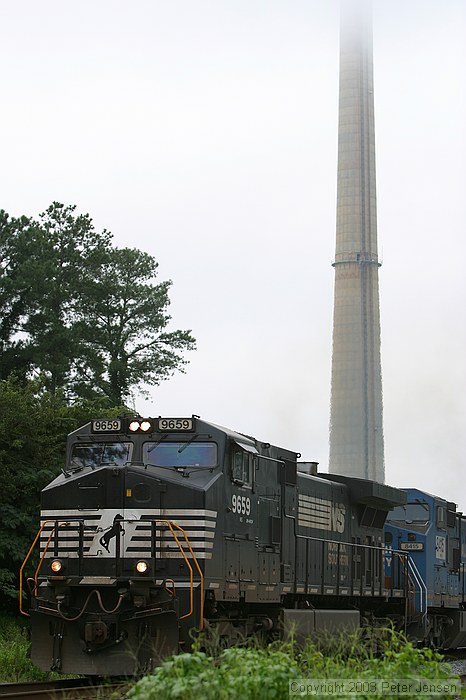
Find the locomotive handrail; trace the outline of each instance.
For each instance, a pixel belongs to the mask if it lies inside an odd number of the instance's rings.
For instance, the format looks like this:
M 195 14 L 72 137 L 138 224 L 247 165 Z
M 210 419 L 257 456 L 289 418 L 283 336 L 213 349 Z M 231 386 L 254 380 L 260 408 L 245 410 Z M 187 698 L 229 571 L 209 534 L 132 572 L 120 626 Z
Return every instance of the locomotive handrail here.
M 20 614 L 30 617 L 29 613 L 25 612 L 23 609 L 23 571 L 34 549 L 36 544 L 46 525 L 50 523 L 57 523 L 52 529 L 45 546 L 33 578 L 34 582 L 34 587 L 31 592 L 32 596 L 36 594 L 37 586 L 37 578 L 49 545 L 57 527 L 65 526 L 71 521 L 59 522 L 54 519 L 50 519 L 43 522 L 37 533 L 37 534 L 21 566 L 19 574 L 19 606 Z
M 394 550 L 394 552 L 398 557 L 402 563 L 408 586 L 411 584 L 414 595 L 413 602 L 414 608 L 414 612 L 416 612 L 416 601 L 415 597 L 416 593 L 416 585 L 419 591 L 419 611 L 422 616 L 422 621 L 426 632 L 427 624 L 427 587 L 414 561 L 410 559 L 406 552 L 401 552 Z M 405 616 L 405 622 L 407 622 L 408 610 Z M 424 592 L 425 606 L 423 602 L 423 594 Z M 407 598 L 407 607 L 408 605 L 408 596 Z
M 194 588 L 193 569 L 179 540 L 173 528 L 176 528 L 183 534 L 184 540 L 189 550 L 200 577 L 200 618 L 199 629 L 202 630 L 204 626 L 204 577 L 202 571 L 192 548 L 185 530 L 179 525 L 176 522 L 162 519 L 154 519 L 152 522 L 164 523 L 168 526 L 189 570 L 190 580 L 190 608 L 189 612 L 179 618 L 181 620 L 193 615 L 194 605 Z
M 406 552 L 402 552 L 398 550 L 392 550 L 392 551 L 396 558 L 400 561 L 406 584 L 407 593 L 409 593 L 411 588 L 415 588 L 414 584 L 414 580 L 411 574 L 407 561 L 407 556 Z
M 408 557 L 408 566 L 410 569 L 419 588 L 419 594 L 420 608 L 419 612 L 422 614 L 422 618 L 425 624 L 427 613 L 427 586 L 423 580 L 418 568 L 414 561 Z M 425 597 L 425 605 L 423 605 L 423 590 Z
M 176 596 L 176 589 L 174 580 L 171 578 L 166 578 L 164 581 L 164 586 L 165 590 L 170 593 L 170 594 L 174 599 Z M 171 584 L 171 589 L 170 591 L 167 587 L 167 583 L 170 582 Z
M 383 587 L 383 557 L 387 550 L 380 544 L 369 544 L 330 539 L 325 539 L 321 537 L 311 536 L 296 534 L 296 538 L 306 541 L 311 541 L 327 545 L 331 544 L 337 546 L 337 561 L 336 561 L 338 581 L 336 585 L 337 590 L 343 587 L 339 580 L 340 568 L 340 554 L 342 545 L 347 547 L 351 556 L 363 554 L 368 551 L 378 552 L 381 556 L 379 579 L 377 585 L 380 596 L 382 593 Z M 406 552 L 391 550 L 403 563 L 404 573 L 403 587 L 401 589 L 396 587 L 392 575 L 391 588 L 389 589 L 393 594 L 393 590 L 403 590 L 405 596 L 407 589 L 406 556 Z M 359 591 L 359 595 L 363 595 L 364 588 L 363 583 L 363 576 L 357 579 Z M 325 584 L 324 579 L 324 572 L 325 570 L 324 561 L 322 561 L 320 586 L 323 588 Z M 374 577 L 373 576 L 371 582 L 367 589 L 371 588 L 372 595 L 376 589 Z M 324 558 L 325 552 L 324 547 L 322 549 L 322 558 Z
M 410 587 L 410 583 L 412 583 L 410 572 L 407 565 L 407 552 L 399 550 L 393 549 L 389 549 L 391 555 L 397 559 L 400 563 L 403 576 L 403 590 L 407 600 Z M 392 573 L 392 591 L 394 586 L 393 577 L 394 579 L 395 570 Z M 398 581 L 400 577 L 398 573 Z

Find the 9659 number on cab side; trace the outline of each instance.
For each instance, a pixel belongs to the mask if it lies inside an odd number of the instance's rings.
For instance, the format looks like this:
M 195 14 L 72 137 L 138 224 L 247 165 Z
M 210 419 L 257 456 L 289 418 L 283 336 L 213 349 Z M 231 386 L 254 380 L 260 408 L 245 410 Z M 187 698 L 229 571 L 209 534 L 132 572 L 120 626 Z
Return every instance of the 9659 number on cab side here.
M 251 502 L 249 497 L 242 496 L 233 494 L 232 499 L 232 512 L 237 514 L 250 516 L 251 511 Z

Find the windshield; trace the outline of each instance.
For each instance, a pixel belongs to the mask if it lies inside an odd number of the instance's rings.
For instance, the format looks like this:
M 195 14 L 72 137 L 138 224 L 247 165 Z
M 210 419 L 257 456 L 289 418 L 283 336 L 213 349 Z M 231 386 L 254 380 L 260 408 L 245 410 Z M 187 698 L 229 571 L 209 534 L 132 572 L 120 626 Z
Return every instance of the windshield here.
M 96 443 L 83 445 L 79 444 L 73 445 L 71 455 L 71 468 L 96 467 L 103 465 L 102 464 L 120 466 L 130 461 L 132 449 L 132 443 L 114 442 L 116 443 Z
M 429 520 L 429 505 L 424 502 L 418 501 L 409 503 L 404 506 L 400 506 L 394 509 L 390 515 L 390 519 L 410 523 L 427 524 Z
M 189 467 L 197 467 L 212 468 L 217 465 L 217 444 L 210 442 L 168 442 L 150 443 L 144 443 L 143 452 L 143 460 L 145 464 L 153 466 L 164 467 L 174 467 L 178 468 Z

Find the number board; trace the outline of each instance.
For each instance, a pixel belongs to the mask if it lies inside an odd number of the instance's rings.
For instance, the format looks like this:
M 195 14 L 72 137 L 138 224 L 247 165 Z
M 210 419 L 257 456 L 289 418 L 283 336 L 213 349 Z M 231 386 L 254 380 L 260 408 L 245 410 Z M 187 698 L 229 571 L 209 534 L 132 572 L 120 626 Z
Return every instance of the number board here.
M 401 550 L 410 551 L 423 551 L 424 549 L 424 543 L 420 542 L 402 542 L 400 545 Z
M 435 554 L 436 558 L 445 561 L 446 559 L 446 537 L 440 536 L 436 536 Z
M 172 431 L 176 432 L 191 431 L 193 430 L 193 418 L 157 418 L 157 426 L 159 431 L 166 432 Z
M 100 433 L 107 432 L 121 432 L 121 420 L 117 419 L 110 419 L 108 420 L 92 420 L 92 432 L 96 432 Z

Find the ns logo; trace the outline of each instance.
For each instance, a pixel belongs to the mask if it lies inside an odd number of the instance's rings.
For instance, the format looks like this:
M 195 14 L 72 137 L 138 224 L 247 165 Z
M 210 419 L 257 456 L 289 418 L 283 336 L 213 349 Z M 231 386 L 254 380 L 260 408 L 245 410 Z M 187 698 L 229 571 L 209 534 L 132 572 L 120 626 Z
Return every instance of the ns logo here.
M 299 494 L 298 522 L 301 526 L 314 529 L 343 534 L 345 530 L 345 525 L 346 507 L 344 503 L 336 503 L 329 500 L 306 495 L 307 494 Z
M 331 519 L 331 530 L 339 533 L 343 533 L 345 528 L 345 519 L 346 509 L 345 505 L 340 503 L 341 504 L 332 504 L 331 507 L 330 517 Z

